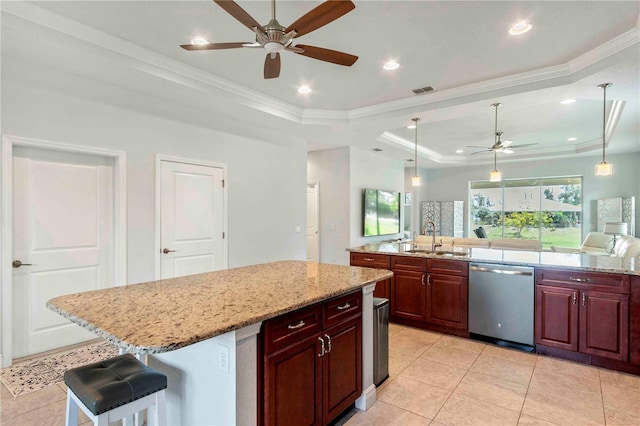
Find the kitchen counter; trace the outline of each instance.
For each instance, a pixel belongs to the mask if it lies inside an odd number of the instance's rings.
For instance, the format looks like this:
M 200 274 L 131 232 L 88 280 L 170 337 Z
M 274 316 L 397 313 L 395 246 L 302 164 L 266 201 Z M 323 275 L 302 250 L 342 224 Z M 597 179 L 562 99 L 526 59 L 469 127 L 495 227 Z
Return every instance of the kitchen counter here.
M 397 255 L 419 257 L 443 258 L 474 262 L 494 263 L 498 264 L 552 268 L 614 273 L 621 273 L 629 275 L 640 275 L 640 258 L 626 258 L 610 256 L 598 256 L 585 254 L 563 253 L 544 251 L 505 250 L 485 248 L 468 248 L 456 247 L 451 255 L 439 255 L 431 253 L 412 253 L 407 251 L 413 249 L 412 243 L 402 242 L 376 243 L 346 249 L 350 252 Z M 429 249 L 428 245 L 419 245 L 416 249 Z
M 259 336 L 262 321 L 353 291 L 362 291 L 362 394 L 355 403 L 358 408 L 366 410 L 375 402 L 376 390 L 373 384 L 373 293 L 376 282 L 392 277 L 392 271 L 298 261 L 283 261 L 61 296 L 47 301 L 47 307 L 71 321 L 120 347 L 123 351 L 144 354 L 149 366 L 168 375 L 168 390 L 166 398 L 168 424 L 258 424 L 257 388 L 262 379 L 258 370 Z
M 173 350 L 295 310 L 365 286 L 392 276 L 391 272 L 373 269 L 295 261 L 282 261 L 182 277 L 61 296 L 47 302 L 48 308 L 128 352 L 139 353 L 159 353 Z

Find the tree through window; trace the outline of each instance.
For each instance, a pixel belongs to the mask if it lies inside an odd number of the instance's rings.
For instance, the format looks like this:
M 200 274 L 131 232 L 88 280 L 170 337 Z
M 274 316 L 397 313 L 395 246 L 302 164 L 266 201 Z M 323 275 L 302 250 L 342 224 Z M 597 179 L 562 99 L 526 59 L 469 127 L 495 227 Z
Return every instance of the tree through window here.
M 469 190 L 470 206 L 470 222 L 472 230 L 482 226 L 487 234 L 488 238 L 512 238 L 530 240 L 541 240 L 544 249 L 553 246 L 580 247 L 582 231 L 582 176 L 525 179 L 511 179 L 500 182 L 478 181 L 470 182 Z

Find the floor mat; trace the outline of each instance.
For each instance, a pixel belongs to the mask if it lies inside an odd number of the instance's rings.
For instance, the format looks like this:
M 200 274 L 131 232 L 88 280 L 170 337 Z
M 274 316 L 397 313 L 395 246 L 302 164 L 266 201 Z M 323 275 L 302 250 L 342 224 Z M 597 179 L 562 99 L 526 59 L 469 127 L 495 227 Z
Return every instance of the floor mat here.
M 11 393 L 15 397 L 42 389 L 50 385 L 63 381 L 64 372 L 68 369 L 100 361 L 118 355 L 117 347 L 107 342 L 98 342 L 66 350 L 28 359 L 24 361 L 15 362 L 11 367 L 0 369 L 0 379 Z

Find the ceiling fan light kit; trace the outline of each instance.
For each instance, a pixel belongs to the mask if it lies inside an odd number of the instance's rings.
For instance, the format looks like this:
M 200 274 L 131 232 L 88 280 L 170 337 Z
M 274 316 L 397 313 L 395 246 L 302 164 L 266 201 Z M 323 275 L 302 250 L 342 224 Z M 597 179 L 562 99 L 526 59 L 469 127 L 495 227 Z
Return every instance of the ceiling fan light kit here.
M 255 42 L 209 43 L 198 42 L 180 46 L 184 49 L 189 51 L 200 50 L 213 50 L 239 48 L 250 48 L 263 47 L 267 52 L 264 65 L 264 79 L 270 79 L 279 77 L 281 67 L 280 52 L 287 51 L 311 58 L 344 66 L 351 66 L 357 61 L 358 56 L 319 47 L 303 45 L 293 45 L 293 39 L 309 33 L 341 17 L 355 8 L 354 3 L 350 0 L 329 0 L 324 2 L 304 15 L 288 27 L 281 26 L 276 17 L 276 7 L 275 0 L 271 1 L 272 18 L 266 26 L 261 25 L 235 2 L 231 0 L 214 0 L 219 6 L 241 23 L 255 33 Z
M 602 162 L 596 164 L 595 169 L 595 176 L 611 176 L 613 172 L 612 168 L 612 164 L 605 162 L 605 150 L 606 144 L 605 139 L 606 117 L 606 92 L 607 88 L 613 84 L 611 83 L 604 83 L 597 86 L 598 87 L 603 88 L 604 95 L 603 96 L 603 114 L 602 137 Z

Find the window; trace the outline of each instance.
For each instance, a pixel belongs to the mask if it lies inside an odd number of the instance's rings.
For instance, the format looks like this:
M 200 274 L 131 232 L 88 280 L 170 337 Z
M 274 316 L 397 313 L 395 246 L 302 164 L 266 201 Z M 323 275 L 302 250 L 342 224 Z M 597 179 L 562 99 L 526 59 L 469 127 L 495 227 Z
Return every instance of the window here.
M 580 247 L 582 230 L 582 177 L 556 177 L 525 179 L 511 179 L 500 182 L 478 181 L 469 183 L 470 213 L 471 230 L 482 226 L 489 238 L 507 238 L 540 240 L 544 248 L 548 249 L 552 246 L 560 246 L 576 248 Z

